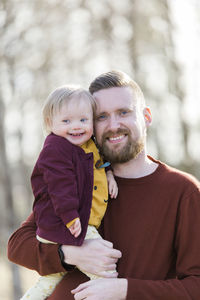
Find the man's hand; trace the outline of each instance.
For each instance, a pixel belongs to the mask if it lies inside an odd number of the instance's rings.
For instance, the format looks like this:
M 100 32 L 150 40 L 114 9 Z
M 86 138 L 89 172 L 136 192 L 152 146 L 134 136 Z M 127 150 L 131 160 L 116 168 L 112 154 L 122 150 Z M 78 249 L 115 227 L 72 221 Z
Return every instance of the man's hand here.
M 72 265 L 75 265 L 82 270 L 88 273 L 91 273 L 98 276 L 107 278 L 112 277 L 114 278 L 118 276 L 117 272 L 113 273 L 109 273 L 105 271 L 111 271 L 116 269 L 116 264 L 118 260 L 121 256 L 121 252 L 119 250 L 113 249 L 113 245 L 112 243 L 102 239 L 92 239 L 90 240 L 85 240 L 82 245 L 83 246 L 77 247 L 79 246 L 74 246 L 62 245 L 62 250 L 64 254 L 65 258 L 65 262 Z
M 79 285 L 77 288 L 71 291 L 74 295 L 74 299 L 76 300 L 80 300 L 84 299 L 89 300 L 114 300 L 112 299 L 119 300 L 125 300 L 126 298 L 127 292 L 127 288 L 128 284 L 126 279 L 99 279 L 95 280 L 92 280 Z

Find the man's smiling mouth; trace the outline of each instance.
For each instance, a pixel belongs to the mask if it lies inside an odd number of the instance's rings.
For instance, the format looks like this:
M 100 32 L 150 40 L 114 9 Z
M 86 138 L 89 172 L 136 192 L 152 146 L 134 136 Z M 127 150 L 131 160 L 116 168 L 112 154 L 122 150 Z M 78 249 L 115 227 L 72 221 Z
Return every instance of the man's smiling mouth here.
M 121 139 L 125 137 L 125 135 L 119 135 L 121 136 L 113 137 L 109 137 L 108 140 L 113 141 L 121 140 Z

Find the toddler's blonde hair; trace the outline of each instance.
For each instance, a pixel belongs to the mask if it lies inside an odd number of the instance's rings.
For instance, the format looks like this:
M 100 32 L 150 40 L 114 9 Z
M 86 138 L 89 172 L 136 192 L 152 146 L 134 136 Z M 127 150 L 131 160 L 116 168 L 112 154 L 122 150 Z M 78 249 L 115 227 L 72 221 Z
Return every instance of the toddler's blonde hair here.
M 44 128 L 48 134 L 52 130 L 50 129 L 52 120 L 55 113 L 58 113 L 63 103 L 67 103 L 73 99 L 73 97 L 76 101 L 81 99 L 85 101 L 91 105 L 93 112 L 93 114 L 96 106 L 96 105 L 95 101 L 93 97 L 90 93 L 90 92 L 77 85 L 65 85 L 55 89 L 47 98 L 44 104 L 42 114 L 43 112 L 43 120 Z

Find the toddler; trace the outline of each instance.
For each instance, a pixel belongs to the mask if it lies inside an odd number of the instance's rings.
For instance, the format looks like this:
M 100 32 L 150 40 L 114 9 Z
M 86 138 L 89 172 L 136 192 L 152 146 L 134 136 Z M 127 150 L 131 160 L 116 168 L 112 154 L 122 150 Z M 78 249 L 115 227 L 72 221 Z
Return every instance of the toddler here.
M 49 134 L 46 138 L 41 152 L 34 168 L 31 178 L 31 182 L 35 200 L 34 199 L 33 209 L 37 227 L 37 238 L 40 242 L 73 245 L 80 246 L 85 239 L 101 238 L 97 230 L 105 213 L 108 200 L 108 189 L 111 198 L 116 197 L 118 192 L 118 188 L 111 170 L 108 170 L 105 174 L 105 165 L 102 160 L 93 139 L 93 117 L 95 106 L 95 102 L 91 94 L 82 88 L 71 86 L 61 86 L 51 93 L 47 99 L 43 109 L 43 116 L 45 128 Z M 21 299 L 38 300 L 46 299 L 50 295 L 65 273 L 58 273 L 40 277 L 36 285 L 29 289 Z M 91 279 L 95 279 L 97 276 L 83 272 Z

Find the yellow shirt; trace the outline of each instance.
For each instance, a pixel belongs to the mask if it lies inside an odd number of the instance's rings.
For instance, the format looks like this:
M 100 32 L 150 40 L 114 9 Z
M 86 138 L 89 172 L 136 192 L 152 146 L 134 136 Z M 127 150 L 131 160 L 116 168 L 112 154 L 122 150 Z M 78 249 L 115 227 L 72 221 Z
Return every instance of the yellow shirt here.
M 88 225 L 92 225 L 98 228 L 105 213 L 107 205 L 108 195 L 108 188 L 107 179 L 105 171 L 105 168 L 96 168 L 95 166 L 97 162 L 99 166 L 103 164 L 103 161 L 102 161 L 97 148 L 95 144 L 92 139 L 91 139 L 81 146 L 85 153 L 93 153 L 93 192 L 92 203 L 89 221 Z M 77 218 L 66 224 L 68 228 L 74 223 Z
M 97 161 L 101 160 L 101 164 L 102 166 L 103 162 L 100 157 L 98 150 L 95 144 L 91 138 L 90 140 L 81 146 L 81 148 L 86 152 L 84 153 L 88 153 L 92 152 L 93 154 L 93 174 L 94 178 L 93 191 L 92 204 L 90 216 L 89 221 L 89 225 L 92 225 L 98 228 L 105 213 L 107 205 L 108 195 L 108 187 L 106 175 L 105 170 L 105 168 L 103 168 L 97 169 L 95 166 L 97 162 Z

